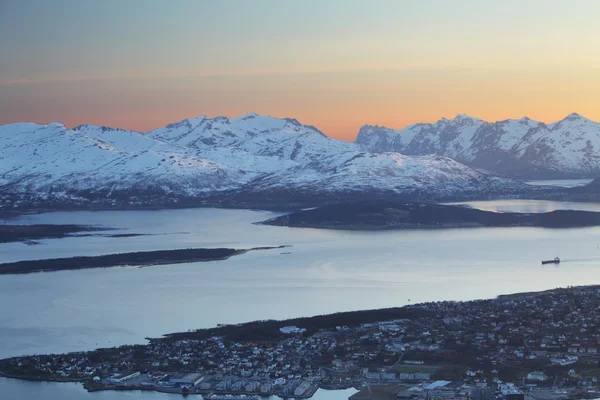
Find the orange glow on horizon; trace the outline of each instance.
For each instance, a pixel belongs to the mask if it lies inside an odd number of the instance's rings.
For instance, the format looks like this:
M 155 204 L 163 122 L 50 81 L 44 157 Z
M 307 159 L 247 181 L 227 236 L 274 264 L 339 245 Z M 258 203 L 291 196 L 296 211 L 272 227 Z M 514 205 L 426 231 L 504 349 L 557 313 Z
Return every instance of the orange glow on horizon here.
M 234 117 L 254 112 L 279 118 L 292 117 L 307 125 L 313 125 L 330 137 L 352 141 L 362 125 L 367 124 L 399 129 L 414 123 L 436 121 L 443 117 L 452 118 L 460 112 L 489 121 L 526 117 L 548 123 L 555 122 L 574 111 L 592 120 L 600 120 L 600 76 L 590 69 L 568 70 L 549 68 L 532 71 L 527 69 L 439 68 L 434 69 L 384 69 L 294 74 L 142 79 L 68 79 L 51 82 L 3 85 L 0 100 L 0 124 L 24 121 L 43 123 L 61 121 L 70 127 L 86 123 L 124 128 L 143 132 L 185 119 L 201 115 Z

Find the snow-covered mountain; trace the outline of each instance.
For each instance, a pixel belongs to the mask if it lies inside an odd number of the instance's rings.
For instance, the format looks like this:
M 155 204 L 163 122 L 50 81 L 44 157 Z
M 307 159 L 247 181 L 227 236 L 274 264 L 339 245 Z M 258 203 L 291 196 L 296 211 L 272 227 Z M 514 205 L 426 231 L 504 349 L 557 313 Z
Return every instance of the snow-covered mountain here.
M 355 143 L 366 151 L 378 153 L 383 152 L 398 152 L 408 155 L 426 155 L 431 154 L 447 156 L 470 166 L 522 178 L 556 178 L 572 176 L 597 176 L 600 171 L 600 125 L 573 112 L 562 120 L 548 125 L 525 117 L 518 120 L 512 119 L 494 122 L 488 122 L 461 114 L 450 120 L 444 118 L 432 124 L 421 123 L 409 126 L 401 130 L 395 130 L 384 127 L 365 125 L 360 129 Z
M 182 194 L 225 187 L 235 187 L 239 179 L 238 173 L 224 168 L 210 160 L 200 159 L 188 153 L 185 149 L 152 139 L 142 134 L 123 130 L 85 125 L 70 130 L 60 123 L 41 125 L 27 123 L 0 126 L 0 187 L 3 192 L 31 193 L 46 196 L 68 192 L 75 193 L 90 191 L 107 193 L 127 190 L 160 190 Z
M 21 202 L 49 202 L 55 204 L 115 203 L 154 204 L 174 203 L 184 199 L 205 198 L 223 193 L 240 197 L 245 193 L 256 195 L 286 192 L 320 196 L 350 192 L 423 193 L 439 197 L 466 194 L 513 191 L 523 189 L 520 183 L 477 170 L 440 156 L 406 156 L 394 153 L 376 154 L 366 152 L 354 143 L 331 139 L 314 127 L 302 125 L 296 119 L 280 119 L 254 114 L 236 118 L 221 117 L 188 119 L 145 133 L 83 124 L 70 130 L 59 122 L 46 125 L 22 123 L 0 126 L 0 203 L 5 209 Z

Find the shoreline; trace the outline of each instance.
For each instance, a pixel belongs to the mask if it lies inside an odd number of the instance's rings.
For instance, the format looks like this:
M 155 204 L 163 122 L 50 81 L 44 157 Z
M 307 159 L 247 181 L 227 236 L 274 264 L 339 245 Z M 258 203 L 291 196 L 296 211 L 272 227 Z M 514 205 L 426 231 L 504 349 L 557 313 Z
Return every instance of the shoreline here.
M 274 396 L 284 399 L 307 399 L 312 398 L 318 390 L 336 391 L 349 389 L 355 386 L 333 387 L 324 387 L 317 385 L 310 388 L 305 395 L 286 395 L 276 392 L 270 392 L 266 393 L 260 392 L 252 393 L 226 392 L 216 392 L 212 390 L 199 390 L 187 392 L 156 386 L 151 386 L 133 385 L 129 386 L 107 385 L 100 385 L 88 384 L 90 379 L 80 378 L 72 378 L 46 377 L 11 374 L 0 371 L 0 378 L 34 382 L 69 383 L 81 383 L 83 389 L 90 393 L 94 392 L 109 391 L 151 391 L 161 393 L 178 395 L 185 394 L 208 396 L 212 395 L 223 396 L 234 396 L 231 400 L 235 400 L 235 396 L 243 395 L 247 397 L 256 396 L 263 398 Z
M 25 243 L 32 242 L 37 245 L 39 240 L 68 238 L 81 236 L 104 235 L 110 236 L 119 235 L 126 235 L 128 234 L 110 233 L 100 233 L 103 232 L 117 231 L 117 229 L 111 227 L 94 225 L 64 224 L 44 224 L 18 225 L 6 224 L 0 226 L 0 244 L 13 243 L 18 242 Z
M 226 397 L 232 400 L 237 400 L 258 398 L 265 399 L 271 397 L 277 397 L 280 399 L 310 399 L 319 391 L 342 391 L 352 389 L 357 390 L 353 395 L 349 396 L 348 400 L 354 400 L 371 399 L 369 390 L 354 384 L 342 385 L 317 385 L 310 389 L 310 391 L 302 395 L 286 395 L 279 393 L 245 393 L 233 392 L 195 391 L 183 392 L 179 390 L 170 390 L 166 388 L 151 386 L 109 386 L 107 385 L 95 387 L 87 385 L 87 379 L 55 378 L 47 378 L 13 375 L 0 371 L 0 378 L 36 382 L 65 383 L 82 383 L 81 388 L 89 393 L 106 391 L 123 392 L 153 392 L 180 396 L 195 395 L 210 400 L 210 396 Z M 562 397 L 556 397 L 556 399 L 573 400 L 585 400 L 600 399 L 600 392 L 590 391 L 583 389 L 577 389 L 573 388 L 564 392 Z M 377 392 L 380 388 L 384 390 L 391 388 L 394 393 L 404 386 L 401 384 L 396 385 L 384 384 L 372 386 Z M 528 395 L 530 399 L 547 400 L 547 396 L 536 393 L 527 393 L 525 399 Z M 396 400 L 395 396 L 387 398 L 381 396 L 381 394 L 375 397 L 380 400 Z M 548 391 L 547 389 L 539 388 L 538 390 Z
M 512 228 L 525 227 L 555 229 L 571 229 L 595 227 L 600 226 L 600 212 L 579 210 L 558 210 L 537 213 L 529 212 L 494 212 L 461 205 L 422 203 L 365 202 L 363 203 L 348 203 L 305 210 L 283 215 L 257 222 L 258 225 L 277 226 L 292 228 L 303 228 L 360 231 L 425 230 L 469 229 L 480 228 Z
M 361 365 L 348 369 L 341 370 L 320 362 L 290 380 L 290 387 L 285 386 L 261 388 L 261 384 L 275 378 L 260 374 L 245 378 L 236 377 L 245 383 L 240 387 L 216 385 L 223 377 L 217 379 L 214 371 L 191 366 L 183 369 L 171 369 L 158 373 L 167 378 L 155 380 L 156 371 L 163 370 L 149 367 L 148 363 L 158 359 L 158 355 L 139 359 L 144 361 L 145 368 L 135 360 L 123 374 L 130 373 L 132 377 L 117 381 L 113 380 L 113 373 L 100 372 L 93 364 L 85 363 L 92 369 L 85 369 L 87 376 L 83 376 L 84 370 L 79 368 L 70 373 L 76 376 L 66 377 L 37 375 L 34 370 L 49 374 L 63 373 L 72 369 L 37 368 L 32 361 L 37 360 L 38 365 L 50 365 L 46 360 L 64 360 L 67 354 L 73 365 L 82 365 L 78 360 L 97 359 L 111 360 L 115 355 L 120 359 L 131 359 L 126 355 L 148 349 L 149 354 L 156 354 L 156 349 L 185 346 L 213 341 L 217 343 L 251 343 L 251 346 L 272 346 L 291 340 L 309 340 L 314 337 L 324 338 L 355 331 L 357 336 L 363 336 L 376 327 L 391 339 L 396 340 L 394 332 L 400 327 L 408 327 L 415 323 L 422 324 L 429 320 L 436 324 L 440 323 L 435 311 L 443 307 L 444 315 L 475 315 L 484 316 L 487 309 L 506 309 L 505 303 L 524 313 L 536 312 L 528 305 L 535 304 L 544 304 L 555 299 L 567 299 L 571 298 L 588 299 L 595 295 L 599 297 L 586 310 L 597 310 L 595 302 L 600 302 L 600 285 L 590 285 L 502 295 L 490 299 L 459 302 L 426 303 L 394 308 L 358 311 L 275 321 L 259 321 L 164 335 L 160 338 L 148 339 L 149 345 L 136 345 L 82 352 L 49 355 L 16 357 L 0 360 L 0 376 L 11 379 L 65 383 L 82 383 L 87 391 L 112 390 L 133 390 L 154 391 L 175 394 L 203 394 L 261 396 L 275 395 L 284 398 L 311 398 L 318 389 L 329 390 L 341 390 L 353 387 L 365 396 L 364 389 L 371 387 L 388 386 L 393 389 L 415 384 L 415 378 L 403 378 L 398 375 L 388 381 L 370 381 L 368 369 L 360 375 Z M 425 358 L 425 366 L 419 367 L 407 362 L 399 364 L 392 358 L 386 369 L 399 366 L 398 373 L 419 369 L 422 375 L 432 368 L 442 368 L 442 375 L 416 378 L 416 382 L 429 382 L 442 379 L 453 380 L 443 368 L 460 369 L 469 365 L 471 357 L 489 353 L 484 345 L 481 351 L 475 346 L 468 358 L 458 357 L 457 351 L 438 349 L 447 353 L 449 365 L 443 363 L 436 367 L 434 359 Z M 576 386 L 562 386 L 563 398 L 576 399 L 599 397 L 598 392 L 586 392 Z M 207 387 L 194 382 L 188 390 L 174 383 L 172 376 L 179 378 L 186 374 L 202 377 L 200 381 L 210 383 Z M 281 327 L 303 327 L 303 331 L 292 334 L 285 334 Z M 539 330 L 532 327 L 525 330 L 528 339 Z M 523 368 L 511 362 L 514 374 Z M 302 384 L 307 385 L 297 394 L 291 394 Z M 548 391 L 551 387 L 543 385 L 535 390 Z M 18 373 L 21 363 L 28 373 Z M 94 376 L 102 377 L 100 381 L 91 383 Z M 293 356 L 289 349 L 281 353 Z M 381 328 L 386 326 L 396 327 L 392 330 Z M 353 376 L 351 380 L 338 377 Z M 259 385 L 247 386 L 249 381 Z M 379 371 L 383 364 L 375 364 Z M 234 369 L 228 373 L 237 376 Z M 408 361 L 415 360 L 415 356 L 410 356 Z M 415 326 L 418 332 L 423 327 Z M 428 350 L 418 357 L 424 357 Z M 502 364 L 506 358 L 500 357 Z M 346 357 L 340 354 L 342 361 Z M 222 360 L 229 360 L 228 355 Z M 477 327 L 481 322 L 475 321 Z
M 83 383 L 86 379 L 64 377 L 66 378 L 52 377 L 46 377 L 25 375 L 15 374 L 11 374 L 0 370 L 0 377 L 10 379 L 29 381 L 36 382 L 45 382 L 68 383 Z

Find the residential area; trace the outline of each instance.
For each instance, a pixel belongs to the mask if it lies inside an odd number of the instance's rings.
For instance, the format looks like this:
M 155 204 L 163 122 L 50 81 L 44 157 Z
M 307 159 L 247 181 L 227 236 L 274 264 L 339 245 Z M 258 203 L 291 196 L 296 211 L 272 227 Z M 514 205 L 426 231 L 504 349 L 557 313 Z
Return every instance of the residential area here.
M 88 390 L 153 390 L 176 393 L 198 393 L 214 398 L 227 395 L 268 396 L 310 398 L 319 388 L 328 389 L 357 388 L 356 398 L 445 399 L 457 398 L 522 400 L 526 397 L 543 400 L 600 396 L 596 391 L 600 374 L 600 332 L 597 328 L 600 317 L 600 287 L 574 287 L 537 293 L 502 296 L 494 299 L 463 302 L 444 301 L 412 305 L 401 308 L 410 317 L 343 325 L 316 329 L 308 318 L 305 325 L 287 325 L 285 321 L 278 322 L 277 330 L 268 330 L 254 340 L 234 340 L 241 333 L 251 336 L 249 323 L 223 328 L 224 335 L 213 335 L 217 330 L 203 330 L 151 340 L 147 344 L 60 355 L 43 355 L 0 360 L 0 370 L 4 376 L 30 379 L 84 382 Z

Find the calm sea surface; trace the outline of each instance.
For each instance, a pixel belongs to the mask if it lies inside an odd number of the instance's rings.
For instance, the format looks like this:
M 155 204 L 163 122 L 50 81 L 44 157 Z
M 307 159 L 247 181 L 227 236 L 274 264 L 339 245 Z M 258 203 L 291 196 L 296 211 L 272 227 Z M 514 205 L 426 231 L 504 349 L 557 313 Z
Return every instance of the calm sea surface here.
M 15 223 L 72 223 L 102 225 L 120 229 L 120 233 L 142 233 L 151 235 L 126 238 L 86 237 L 46 240 L 34 247 L 18 243 L 0 245 L 0 262 L 133 251 L 195 247 L 227 247 L 242 248 L 286 244 L 292 248 L 252 252 L 223 261 L 138 268 L 130 267 L 0 276 L 0 357 L 42 353 L 56 353 L 125 344 L 144 343 L 144 338 L 171 332 L 260 319 L 305 316 L 348 310 L 388 307 L 433 300 L 464 300 L 493 297 L 499 294 L 600 282 L 600 228 L 556 229 L 526 228 L 485 228 L 431 231 L 354 232 L 261 226 L 252 224 L 278 214 L 262 211 L 208 209 L 52 213 L 21 217 Z M 75 384 L 33 383 L 0 378 L 0 399 L 72 399 L 90 396 Z M 548 211 L 554 209 L 581 209 L 600 210 L 600 204 L 518 201 L 474 202 L 469 205 L 496 211 Z M 111 399 L 166 397 L 162 394 L 102 392 L 93 394 L 94 398 Z M 318 400 L 346 399 L 349 393 L 320 391 Z M 563 261 L 559 266 L 541 266 L 540 260 L 560 256 Z
M 532 185 L 550 186 L 569 187 L 573 187 L 582 186 L 586 185 L 592 181 L 592 179 L 573 179 L 569 180 L 538 180 L 528 181 L 525 183 Z

